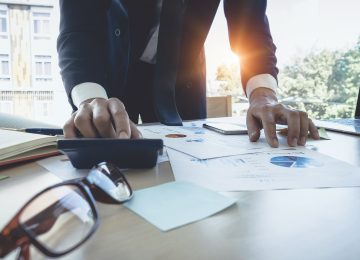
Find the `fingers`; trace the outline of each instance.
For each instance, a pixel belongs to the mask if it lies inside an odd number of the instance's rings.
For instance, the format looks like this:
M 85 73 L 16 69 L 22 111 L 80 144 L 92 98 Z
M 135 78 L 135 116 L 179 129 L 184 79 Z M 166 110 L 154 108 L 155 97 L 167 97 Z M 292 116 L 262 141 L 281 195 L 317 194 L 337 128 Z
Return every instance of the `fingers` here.
M 103 99 L 100 99 L 95 101 L 91 104 L 93 112 L 92 119 L 93 125 L 100 137 L 116 138 L 116 135 L 114 127 L 112 123 L 111 116 L 107 108 L 108 104 L 107 105 L 107 100 Z
M 276 133 L 276 124 L 274 116 L 272 113 L 267 112 L 261 116 L 261 119 L 265 134 L 268 144 L 272 147 L 276 148 L 280 145 L 279 144 Z
M 300 120 L 299 112 L 292 110 L 289 109 L 284 107 L 282 112 L 280 113 L 284 113 L 286 117 L 288 126 L 288 134 L 287 139 L 288 145 L 293 147 L 297 145 L 300 138 L 300 124 L 301 118 Z M 306 129 L 306 134 L 307 132 L 307 127 L 308 129 L 307 123 L 305 127 Z
M 71 117 L 65 123 L 63 127 L 64 137 L 67 138 L 75 138 L 77 137 L 75 123 L 74 125 L 74 120 L 76 113 L 73 113 Z
M 247 117 L 246 122 L 248 131 L 248 135 L 251 142 L 255 142 L 259 139 L 260 135 L 261 126 L 259 123 L 258 119 L 254 117 L 251 113 L 247 113 Z
M 287 138 L 288 145 L 293 147 L 299 145 L 305 145 L 307 140 L 308 132 L 315 139 L 319 139 L 318 130 L 312 121 L 308 117 L 307 113 L 291 109 L 278 103 L 274 104 L 275 103 L 265 104 L 257 103 L 249 108 L 247 118 L 247 123 L 250 141 L 257 141 L 259 138 L 261 126 L 263 127 L 267 141 L 271 147 L 278 147 L 279 144 L 276 133 L 276 124 L 279 123 L 283 124 L 284 123 L 288 125 Z
M 101 137 L 112 138 L 123 138 L 128 139 L 133 135 L 131 134 L 130 121 L 128 115 L 122 102 L 115 98 L 106 99 L 96 98 L 90 101 L 86 101 L 81 104 L 79 108 L 64 125 L 64 134 L 66 138 L 75 138 L 78 133 L 84 137 L 91 138 Z M 141 134 L 133 123 L 134 138 L 139 138 Z
M 276 133 L 276 123 L 274 115 L 274 110 L 273 105 L 267 105 L 259 107 L 250 108 L 248 112 L 247 121 L 251 125 L 248 125 L 249 135 L 251 141 L 259 138 L 256 133 L 253 140 L 251 135 L 255 129 L 260 129 L 261 124 L 264 129 L 265 136 L 269 145 L 275 148 L 279 146 L 279 144 Z M 260 135 L 260 130 L 258 134 Z
M 93 113 L 91 105 L 87 103 L 83 103 L 80 107 L 76 114 L 74 118 L 74 122 L 75 126 L 84 137 L 93 138 L 97 137 L 97 131 L 94 126 L 92 121 Z
M 320 136 L 317 128 L 314 123 L 313 123 L 311 119 L 309 119 L 309 127 L 310 135 L 313 139 L 318 140 L 320 139 Z
M 300 132 L 298 142 L 298 144 L 303 146 L 306 144 L 309 128 L 310 119 L 308 117 L 307 113 L 303 112 L 299 112 L 300 121 Z
M 115 136 L 122 139 L 129 139 L 131 136 L 130 121 L 124 105 L 121 101 L 115 98 L 110 98 L 108 104 L 108 110 L 110 111 L 113 124 L 114 124 L 115 130 Z
M 141 133 L 137 128 L 135 124 L 131 121 L 130 121 L 131 137 L 133 139 L 142 139 L 143 137 Z

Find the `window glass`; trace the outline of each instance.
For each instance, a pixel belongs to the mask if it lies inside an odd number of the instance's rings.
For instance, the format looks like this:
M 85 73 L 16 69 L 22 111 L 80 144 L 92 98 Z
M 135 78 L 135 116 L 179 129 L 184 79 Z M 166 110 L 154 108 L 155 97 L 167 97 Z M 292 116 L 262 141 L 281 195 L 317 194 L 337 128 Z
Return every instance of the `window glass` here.
M 50 0 L 32 1 L 23 1 L 20 9 L 19 5 L 11 4 L 6 4 L 0 1 L 0 102 L 15 102 L 13 103 L 0 104 L 0 112 L 9 113 L 13 113 L 20 116 L 62 126 L 71 113 L 72 109 L 68 102 L 59 71 L 56 44 L 56 40 L 58 36 L 59 22 L 59 1 Z
M 7 23 L 8 25 L 7 18 L 7 11 L 5 10 L 0 10 L 0 33 L 7 33 Z
M 34 36 L 36 39 L 40 39 L 49 37 L 51 32 L 50 29 L 50 24 L 51 18 L 50 13 L 34 12 L 32 14 L 33 24 L 33 28 Z
M 40 25 L 40 21 L 38 20 L 34 20 L 34 32 L 35 34 L 39 34 L 41 32 Z
M 45 62 L 44 65 L 44 75 L 51 76 L 51 62 Z
M 7 23 L 6 18 L 0 18 L 0 32 L 6 32 L 7 30 Z
M 5 54 L 0 54 L 0 81 L 4 82 L 5 81 L 9 81 L 10 79 L 10 68 L 9 59 L 9 55 Z
M 360 14 L 360 1 L 356 0 L 331 1 L 323 0 L 270 0 L 267 5 L 267 13 L 274 42 L 277 47 L 276 55 L 278 60 L 277 65 L 280 71 L 278 77 L 278 98 L 284 104 L 294 108 L 306 111 L 311 117 L 320 119 L 353 117 L 360 84 L 360 26 Z M 248 105 L 239 80 L 239 61 L 232 52 L 229 44 L 226 20 L 223 9 L 219 9 L 206 42 L 208 88 L 208 95 L 233 95 L 233 115 L 245 115 Z
M 41 75 L 43 74 L 42 67 L 42 63 L 40 62 L 36 62 L 35 65 L 35 74 L 37 75 Z
M 1 65 L 2 71 L 1 69 L 1 74 L 5 75 L 9 75 L 9 62 L 7 61 L 1 61 Z

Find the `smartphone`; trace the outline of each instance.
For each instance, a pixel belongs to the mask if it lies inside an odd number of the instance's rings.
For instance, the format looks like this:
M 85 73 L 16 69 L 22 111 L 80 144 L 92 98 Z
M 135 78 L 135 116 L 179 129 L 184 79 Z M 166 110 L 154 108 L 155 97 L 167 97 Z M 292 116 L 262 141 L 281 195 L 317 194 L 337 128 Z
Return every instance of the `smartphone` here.
M 217 132 L 226 135 L 235 135 L 246 134 L 248 133 L 247 128 L 246 126 L 238 125 L 239 124 L 223 123 L 205 123 L 204 122 L 203 127 Z

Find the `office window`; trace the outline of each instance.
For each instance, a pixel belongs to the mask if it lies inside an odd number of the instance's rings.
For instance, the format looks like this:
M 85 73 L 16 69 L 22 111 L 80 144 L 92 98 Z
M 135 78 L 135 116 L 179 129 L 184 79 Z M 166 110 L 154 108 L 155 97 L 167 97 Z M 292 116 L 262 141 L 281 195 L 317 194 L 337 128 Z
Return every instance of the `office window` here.
M 280 70 L 278 94 L 280 101 L 292 107 L 307 111 L 312 118 L 326 119 L 333 118 L 354 117 L 356 99 L 360 84 L 360 30 L 356 25 L 360 24 L 360 17 L 358 13 L 360 2 L 356 0 L 333 1 L 317 0 L 293 0 L 289 1 L 279 0 L 268 1 L 268 11 L 270 24 L 274 41 L 277 47 L 278 66 Z
M 278 61 L 277 65 L 279 69 L 278 82 L 278 98 L 284 104 L 297 109 L 304 110 L 313 118 L 321 119 L 351 117 L 354 115 L 357 94 L 360 84 L 360 32 L 359 28 L 360 20 L 359 12 L 360 8 L 360 0 L 333 1 L 319 0 L 270 0 L 267 5 L 267 14 L 274 42 L 277 47 L 276 55 Z M 240 82 L 238 62 L 230 50 L 226 19 L 222 8 L 220 6 L 206 41 L 207 79 L 207 95 L 233 95 L 235 114 L 246 115 L 246 103 L 242 102 L 244 97 Z
M 9 101 L 2 98 L 7 94 L 13 103 L 13 107 L 8 103 L 2 105 L 2 110 L 17 115 L 58 125 L 63 125 L 71 113 L 72 109 L 67 100 L 67 95 L 63 86 L 58 66 L 58 60 L 56 48 L 56 39 L 59 33 L 59 20 L 60 18 L 59 1 L 49 0 L 33 1 L 35 0 L 26 0 L 0 1 L 0 101 Z
M 51 38 L 50 21 L 51 17 L 50 16 L 50 12 L 38 12 L 34 11 L 33 13 L 32 11 L 32 30 L 34 39 L 49 39 Z
M 45 82 L 52 81 L 52 58 L 51 56 L 43 55 L 35 55 L 34 58 L 34 80 L 37 82 Z
M 9 55 L 5 54 L 0 54 L 0 81 L 10 81 L 10 64 Z
M 0 101 L 0 112 L 2 113 L 6 113 L 10 114 L 13 113 L 13 102 L 11 101 Z
M 7 39 L 8 37 L 9 30 L 8 29 L 8 12 L 6 6 L 0 6 L 0 39 Z

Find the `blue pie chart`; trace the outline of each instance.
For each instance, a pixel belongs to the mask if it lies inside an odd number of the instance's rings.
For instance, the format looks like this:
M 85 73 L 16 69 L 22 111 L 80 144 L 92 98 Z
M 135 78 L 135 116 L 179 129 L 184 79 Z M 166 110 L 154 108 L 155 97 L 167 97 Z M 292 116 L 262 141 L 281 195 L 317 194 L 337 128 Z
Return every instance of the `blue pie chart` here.
M 270 162 L 275 165 L 283 167 L 292 168 L 314 168 L 323 166 L 323 163 L 320 162 L 314 159 L 306 157 L 294 156 L 278 156 L 276 157 L 272 157 Z

